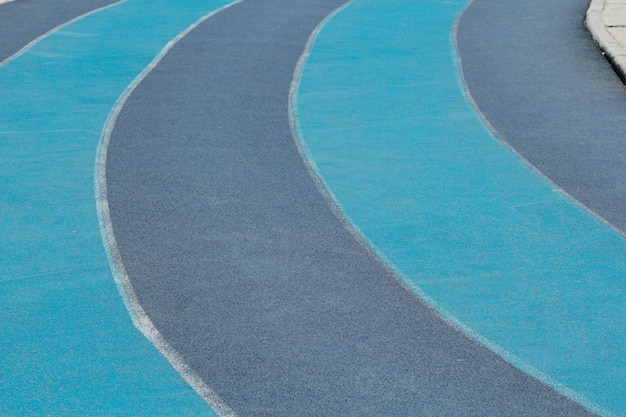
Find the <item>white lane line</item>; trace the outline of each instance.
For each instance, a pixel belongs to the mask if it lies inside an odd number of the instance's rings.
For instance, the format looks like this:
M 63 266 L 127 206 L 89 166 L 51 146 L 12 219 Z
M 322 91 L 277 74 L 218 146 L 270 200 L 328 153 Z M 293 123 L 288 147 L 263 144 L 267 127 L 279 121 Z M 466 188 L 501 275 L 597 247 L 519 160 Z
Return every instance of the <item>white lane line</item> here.
M 313 157 L 303 137 L 295 114 L 298 107 L 297 96 L 304 67 L 309 56 L 314 43 L 324 26 L 337 15 L 357 0 L 349 0 L 337 8 L 324 18 L 315 28 L 308 38 L 305 48 L 298 61 L 293 74 L 289 93 L 288 102 L 289 122 L 293 140 L 294 140 L 297 150 L 310 176 L 313 180 L 324 199 L 329 205 L 332 211 L 342 224 L 366 250 L 371 251 L 372 245 L 358 227 L 347 217 L 338 200 L 326 182 L 321 175 Z
M 116 241 L 110 214 L 107 196 L 106 177 L 106 158 L 111 135 L 118 117 L 127 100 L 134 90 L 143 80 L 159 63 L 173 47 L 177 43 L 196 27 L 214 15 L 244 0 L 237 0 L 207 14 L 190 26 L 169 42 L 165 46 L 151 62 L 133 81 L 122 93 L 109 115 L 101 135 L 96 154 L 95 169 L 95 193 L 100 230 L 105 249 L 117 287 L 134 324 L 156 347 L 182 377 L 208 404 L 220 417 L 234 417 L 238 416 L 224 402 L 191 368 L 182 357 L 163 337 L 143 309 L 134 290 L 123 263 Z

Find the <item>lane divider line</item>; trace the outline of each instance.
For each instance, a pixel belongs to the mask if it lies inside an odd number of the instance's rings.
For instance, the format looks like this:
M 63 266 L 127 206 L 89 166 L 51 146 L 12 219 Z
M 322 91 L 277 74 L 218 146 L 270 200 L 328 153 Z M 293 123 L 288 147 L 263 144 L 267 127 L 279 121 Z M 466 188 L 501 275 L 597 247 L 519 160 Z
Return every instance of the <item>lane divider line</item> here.
M 298 152 L 315 184 L 322 195 L 329 205 L 332 211 L 339 219 L 346 229 L 366 248 L 370 250 L 370 245 L 365 239 L 364 235 L 352 222 L 347 219 L 336 197 L 332 192 L 330 188 L 321 175 L 313 158 L 304 140 L 295 115 L 297 108 L 297 95 L 300 84 L 301 75 L 314 43 L 322 29 L 326 24 L 338 14 L 357 0 L 349 0 L 340 6 L 323 19 L 315 28 L 308 39 L 303 52 L 299 59 L 295 68 L 290 87 L 288 102 L 289 122 L 292 135 Z

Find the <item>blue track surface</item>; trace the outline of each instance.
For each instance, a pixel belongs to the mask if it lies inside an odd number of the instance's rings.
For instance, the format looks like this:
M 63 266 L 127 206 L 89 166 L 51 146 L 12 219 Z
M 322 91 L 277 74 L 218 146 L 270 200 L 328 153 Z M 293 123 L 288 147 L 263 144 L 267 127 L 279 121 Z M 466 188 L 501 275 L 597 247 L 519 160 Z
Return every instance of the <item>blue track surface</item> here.
M 261 415 L 547 415 L 589 415 L 581 406 L 602 415 L 626 415 L 625 295 L 626 239 L 575 204 L 494 137 L 465 96 L 453 36 L 454 23 L 467 1 L 355 0 L 324 24 L 308 51 L 307 37 L 343 0 L 244 1 L 220 12 L 180 39 L 160 62 L 152 61 L 167 43 L 226 2 L 193 0 L 186 2 L 127 0 L 81 19 L 50 35 L 0 69 L 0 261 L 0 415 L 216 415 L 205 402 L 218 401 L 220 415 Z M 172 349 L 204 401 L 133 326 L 123 302 L 130 303 L 134 320 L 154 322 L 150 340 Z M 40 36 L 46 25 L 37 24 L 23 38 Z M 426 305 L 424 300 L 467 335 L 468 339 Z M 515 117 L 499 119 L 504 132 Z M 289 119 L 291 94 L 295 119 Z M 96 198 L 93 191 L 96 158 Z

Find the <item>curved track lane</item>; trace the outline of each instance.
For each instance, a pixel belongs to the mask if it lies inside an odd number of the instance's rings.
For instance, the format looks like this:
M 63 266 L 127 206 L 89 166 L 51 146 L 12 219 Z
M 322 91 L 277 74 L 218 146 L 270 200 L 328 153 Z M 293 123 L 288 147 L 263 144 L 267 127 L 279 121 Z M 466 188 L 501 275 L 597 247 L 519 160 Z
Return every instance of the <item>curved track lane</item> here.
M 112 223 L 121 257 L 142 306 L 165 338 L 226 402 L 240 415 L 534 415 L 587 415 L 584 409 L 513 367 L 451 327 L 409 291 L 350 230 L 313 179 L 299 153 L 291 131 L 288 102 L 294 69 L 315 26 L 343 1 L 283 1 L 245 1 L 211 18 L 179 42 L 128 98 L 112 134 L 107 158 L 107 184 Z M 356 24 L 365 39 L 371 31 L 368 25 Z M 430 45 L 428 36 L 417 43 Z M 372 19 L 377 13 L 371 10 L 365 16 Z M 400 4 L 398 18 L 406 7 Z M 342 95 L 341 87 L 332 93 Z

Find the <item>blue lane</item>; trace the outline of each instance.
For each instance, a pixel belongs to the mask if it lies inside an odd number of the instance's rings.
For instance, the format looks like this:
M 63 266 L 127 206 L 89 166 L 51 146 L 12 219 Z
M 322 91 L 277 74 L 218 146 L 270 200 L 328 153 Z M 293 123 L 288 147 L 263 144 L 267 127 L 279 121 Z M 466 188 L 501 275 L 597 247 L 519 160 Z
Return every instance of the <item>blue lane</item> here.
M 316 40 L 302 73 L 295 108 L 301 136 L 312 162 L 348 218 L 414 289 L 428 299 L 443 315 L 514 364 L 600 414 L 626 414 L 626 332 L 624 328 L 626 284 L 626 240 L 582 210 L 521 161 L 492 136 L 463 94 L 451 34 L 455 18 L 467 1 L 356 1 L 326 25 Z
M 178 2 L 131 0 L 86 17 L 42 40 L 24 54 L 0 68 L 0 239 L 0 415 L 147 415 L 214 415 L 213 411 L 184 381 L 158 352 L 133 326 L 114 283 L 100 235 L 94 195 L 94 159 L 103 126 L 118 97 L 169 40 L 206 14 L 224 5 L 224 1 L 187 1 L 182 8 Z

